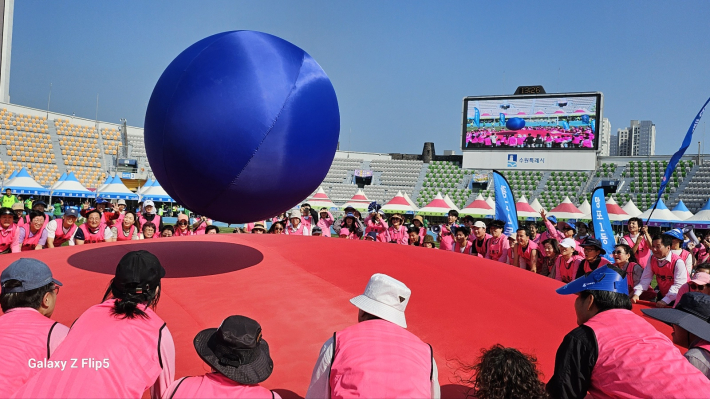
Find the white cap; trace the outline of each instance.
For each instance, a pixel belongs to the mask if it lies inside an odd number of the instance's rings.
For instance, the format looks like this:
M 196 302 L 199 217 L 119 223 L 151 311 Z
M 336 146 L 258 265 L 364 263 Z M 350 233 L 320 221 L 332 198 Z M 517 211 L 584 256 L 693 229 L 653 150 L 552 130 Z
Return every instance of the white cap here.
M 560 243 L 561 246 L 568 248 L 576 248 L 577 245 L 575 241 L 571 238 L 564 238 Z
M 405 328 L 407 327 L 404 313 L 409 299 L 411 295 L 411 290 L 403 283 L 391 277 L 384 274 L 374 274 L 370 279 L 363 294 L 351 299 L 350 302 L 361 310 Z
M 473 225 L 473 227 L 482 228 L 486 229 L 486 224 L 484 222 L 480 221 L 476 221 Z

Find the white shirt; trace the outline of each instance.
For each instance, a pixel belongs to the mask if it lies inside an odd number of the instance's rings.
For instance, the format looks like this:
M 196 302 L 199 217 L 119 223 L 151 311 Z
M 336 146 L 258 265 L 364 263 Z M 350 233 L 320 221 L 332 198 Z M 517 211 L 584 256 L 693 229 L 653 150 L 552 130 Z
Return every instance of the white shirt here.
M 57 219 L 53 220 L 52 220 L 47 224 L 46 228 L 47 232 L 47 238 L 54 238 L 56 237 L 57 223 Z M 72 234 L 68 241 L 68 245 L 72 246 L 75 245 L 74 237 L 76 233 L 77 230 L 78 232 L 78 226 L 77 228 Z M 65 234 L 69 231 L 63 229 Z
M 674 270 L 674 281 L 667 294 L 662 300 L 664 303 L 669 304 L 675 300 L 679 289 L 683 284 L 687 283 L 687 279 L 688 275 L 685 264 L 681 258 L 677 260 Z M 649 259 L 646 267 L 643 272 L 640 283 L 634 287 L 634 295 L 640 296 L 642 292 L 648 289 L 652 281 L 654 274 L 651 265 L 652 259 L 655 257 L 652 255 Z M 668 255 L 663 259 L 657 260 L 659 265 L 660 266 L 670 262 L 672 254 L 669 250 Z
M 329 378 L 334 349 L 333 344 L 333 338 L 331 337 L 326 341 L 321 350 L 312 374 L 311 381 L 306 394 L 305 398 L 319 398 L 329 399 L 331 396 Z M 431 398 L 436 399 L 440 399 L 440 388 L 438 380 L 438 370 L 433 357 L 432 362 L 433 370 L 431 384 Z
M 692 274 L 693 262 L 693 257 L 692 255 L 693 254 L 689 255 L 685 261 L 685 265 L 689 275 Z M 671 250 L 672 253 L 680 257 L 681 253 L 682 253 L 683 249 L 679 249 L 677 250 Z

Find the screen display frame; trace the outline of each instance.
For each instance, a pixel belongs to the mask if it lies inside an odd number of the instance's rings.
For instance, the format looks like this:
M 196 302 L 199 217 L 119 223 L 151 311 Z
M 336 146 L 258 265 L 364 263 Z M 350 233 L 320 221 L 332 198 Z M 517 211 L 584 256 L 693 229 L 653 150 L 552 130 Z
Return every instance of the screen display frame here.
M 603 115 L 603 94 L 600 92 L 581 92 L 577 93 L 555 93 L 520 95 L 503 95 L 481 96 L 468 96 L 463 99 L 463 108 L 461 126 L 461 152 L 490 151 L 537 151 L 541 150 L 548 151 L 560 151 L 564 152 L 575 151 L 582 151 L 586 152 L 599 150 L 600 138 L 600 132 L 602 127 Z M 596 97 L 596 121 L 593 132 L 595 137 L 591 148 L 572 148 L 550 147 L 541 148 L 531 147 L 509 147 L 507 146 L 466 148 L 466 138 L 468 130 L 468 106 L 471 101 L 506 101 L 526 99 L 537 99 L 550 98 L 571 99 L 581 97 Z M 510 115 L 510 117 L 515 117 L 515 115 Z

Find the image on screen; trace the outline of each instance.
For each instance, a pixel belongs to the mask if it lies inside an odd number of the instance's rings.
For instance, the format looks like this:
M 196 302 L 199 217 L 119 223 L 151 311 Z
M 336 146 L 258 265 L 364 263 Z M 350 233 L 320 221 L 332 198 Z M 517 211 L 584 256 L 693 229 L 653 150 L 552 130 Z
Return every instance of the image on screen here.
M 596 150 L 598 146 L 599 113 L 601 105 L 601 93 L 584 94 L 527 96 L 493 97 L 469 97 L 464 100 L 464 129 L 462 137 L 462 150 L 469 150 Z

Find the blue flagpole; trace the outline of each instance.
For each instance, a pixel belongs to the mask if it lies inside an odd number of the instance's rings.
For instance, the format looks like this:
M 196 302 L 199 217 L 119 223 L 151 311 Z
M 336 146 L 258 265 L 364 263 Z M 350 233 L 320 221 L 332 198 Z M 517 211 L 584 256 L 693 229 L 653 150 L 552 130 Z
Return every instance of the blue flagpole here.
M 657 199 L 646 223 L 649 222 L 660 200 L 668 182 L 678 163 L 691 143 L 693 134 L 704 112 L 706 107 L 710 101 L 710 97 L 708 99 L 698 113 L 691 124 L 687 132 L 679 150 L 673 155 L 667 167 L 658 192 Z

